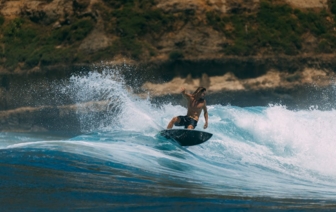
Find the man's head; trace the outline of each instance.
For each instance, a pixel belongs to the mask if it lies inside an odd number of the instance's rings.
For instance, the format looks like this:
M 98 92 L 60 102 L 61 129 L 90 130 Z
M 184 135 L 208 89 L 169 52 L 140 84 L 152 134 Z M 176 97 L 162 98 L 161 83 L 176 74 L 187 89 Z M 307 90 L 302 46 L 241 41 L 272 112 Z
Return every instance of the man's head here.
M 198 87 L 193 94 L 193 96 L 197 99 L 202 99 L 205 95 L 206 88 L 202 87 Z

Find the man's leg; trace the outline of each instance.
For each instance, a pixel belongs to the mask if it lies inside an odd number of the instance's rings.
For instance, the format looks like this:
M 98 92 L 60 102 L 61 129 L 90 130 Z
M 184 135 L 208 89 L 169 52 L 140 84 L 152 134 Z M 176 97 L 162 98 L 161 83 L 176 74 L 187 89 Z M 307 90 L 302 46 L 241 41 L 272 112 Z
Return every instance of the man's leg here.
M 174 124 L 180 122 L 180 121 L 179 117 L 174 117 L 169 123 L 167 127 L 167 129 L 172 129 Z
M 194 129 L 196 127 L 197 123 L 197 121 L 191 118 L 189 118 L 188 121 L 189 122 L 187 128 L 188 129 Z
M 189 129 L 194 129 L 193 125 L 190 125 L 186 128 Z

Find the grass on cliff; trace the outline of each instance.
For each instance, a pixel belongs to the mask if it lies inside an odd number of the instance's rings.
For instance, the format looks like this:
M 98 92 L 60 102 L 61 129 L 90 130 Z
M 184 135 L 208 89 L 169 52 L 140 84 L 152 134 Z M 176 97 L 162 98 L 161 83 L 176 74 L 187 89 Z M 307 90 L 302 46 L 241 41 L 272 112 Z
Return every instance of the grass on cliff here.
M 4 24 L 5 20 L 5 19 L 1 13 L 0 16 L 0 26 L 2 26 Z
M 141 39 L 145 36 L 150 36 L 154 39 L 159 36 L 160 33 L 171 31 L 175 22 L 180 16 L 164 13 L 159 9 L 152 7 L 156 4 L 154 0 L 147 0 L 143 1 L 137 0 L 103 0 L 110 7 L 105 7 L 101 5 L 96 5 L 96 8 L 99 8 L 103 16 L 104 20 L 111 20 L 107 23 L 105 23 L 105 30 L 109 33 L 114 35 L 119 38 L 114 43 L 109 52 L 112 54 L 121 54 L 138 60 L 145 52 L 149 52 L 148 56 L 155 55 L 155 50 L 144 43 Z
M 330 13 L 323 8 L 319 13 L 311 10 L 304 11 L 293 8 L 286 4 L 277 4 L 266 0 L 260 2 L 260 7 L 257 13 L 253 14 L 242 14 L 220 15 L 215 12 L 207 12 L 207 18 L 208 24 L 225 35 L 230 42 L 223 46 L 223 51 L 229 55 L 255 55 L 263 51 L 267 54 L 272 53 L 277 53 L 289 55 L 295 55 L 300 53 L 304 43 L 303 36 L 309 34 L 319 39 L 318 51 L 328 53 L 335 50 L 336 46 L 335 39 L 334 23 L 330 17 Z
M 161 10 L 153 8 L 154 0 L 138 1 L 140 0 L 104 0 L 106 6 L 98 3 L 93 8 L 99 11 L 105 21 L 105 31 L 109 34 L 118 38 L 107 48 L 99 51 L 94 54 L 90 54 L 83 52 L 77 50 L 82 41 L 92 30 L 95 24 L 93 20 L 89 18 L 75 19 L 68 25 L 64 25 L 60 28 L 54 29 L 50 26 L 44 26 L 34 23 L 27 19 L 19 18 L 13 20 L 7 21 L 0 15 L 0 22 L 3 26 L 0 31 L 3 36 L 0 38 L 0 42 L 4 44 L 3 50 L 0 54 L 0 64 L 13 71 L 18 65 L 25 70 L 39 65 L 44 66 L 62 63 L 84 62 L 88 63 L 112 58 L 114 56 L 120 54 L 135 59 L 139 59 L 143 57 L 150 57 L 156 55 L 155 49 L 150 43 L 143 42 L 142 38 L 148 35 L 155 39 L 163 33 L 171 30 L 176 19 L 183 17 L 183 14 L 177 16 L 170 14 L 164 14 Z
M 31 68 L 39 64 L 43 66 L 46 65 L 51 65 L 59 63 L 70 63 L 76 60 L 76 50 L 74 47 L 78 46 L 80 42 L 84 39 L 93 28 L 94 24 L 90 19 L 79 20 L 68 26 L 65 26 L 61 28 L 52 30 L 53 29 L 46 30 L 45 27 L 37 25 L 25 19 L 18 18 L 3 24 L 1 31 L 3 35 L 0 42 L 4 44 L 3 50 L 0 55 L 3 59 L 1 64 L 10 70 L 12 70 L 16 68 L 18 64 L 25 64 L 20 68 Z

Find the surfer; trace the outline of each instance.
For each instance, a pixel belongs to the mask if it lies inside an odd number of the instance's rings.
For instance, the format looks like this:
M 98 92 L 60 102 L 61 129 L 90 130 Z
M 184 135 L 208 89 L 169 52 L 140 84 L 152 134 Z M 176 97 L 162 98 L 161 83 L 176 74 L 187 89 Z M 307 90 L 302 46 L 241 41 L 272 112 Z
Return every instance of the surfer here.
M 172 119 L 169 123 L 167 127 L 167 129 L 172 129 L 173 125 L 178 126 L 183 126 L 188 129 L 195 129 L 197 125 L 198 120 L 202 110 L 204 111 L 204 115 L 205 121 L 204 128 L 205 130 L 208 126 L 208 115 L 205 98 L 204 100 L 206 88 L 202 87 L 198 87 L 194 93 L 190 94 L 186 92 L 185 88 L 181 88 L 181 92 L 183 96 L 187 99 L 188 103 L 188 107 L 187 114 L 186 116 L 177 116 L 173 118 Z

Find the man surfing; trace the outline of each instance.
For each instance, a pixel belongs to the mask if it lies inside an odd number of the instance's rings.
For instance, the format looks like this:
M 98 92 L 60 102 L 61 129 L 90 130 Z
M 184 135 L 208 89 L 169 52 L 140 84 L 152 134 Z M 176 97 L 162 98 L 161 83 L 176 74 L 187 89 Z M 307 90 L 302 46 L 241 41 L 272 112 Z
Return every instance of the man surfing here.
M 205 94 L 206 90 L 204 87 L 198 87 L 194 93 L 190 94 L 186 92 L 185 88 L 182 88 L 181 91 L 182 95 L 186 98 L 188 102 L 188 106 L 187 115 L 185 116 L 177 116 L 173 118 L 172 119 L 169 123 L 167 127 L 167 129 L 172 129 L 173 125 L 178 126 L 183 126 L 188 129 L 195 129 L 197 125 L 198 120 L 202 110 L 204 111 L 204 115 L 205 121 L 204 128 L 205 130 L 208 126 L 208 114 L 206 105 L 206 101 L 204 99 Z

